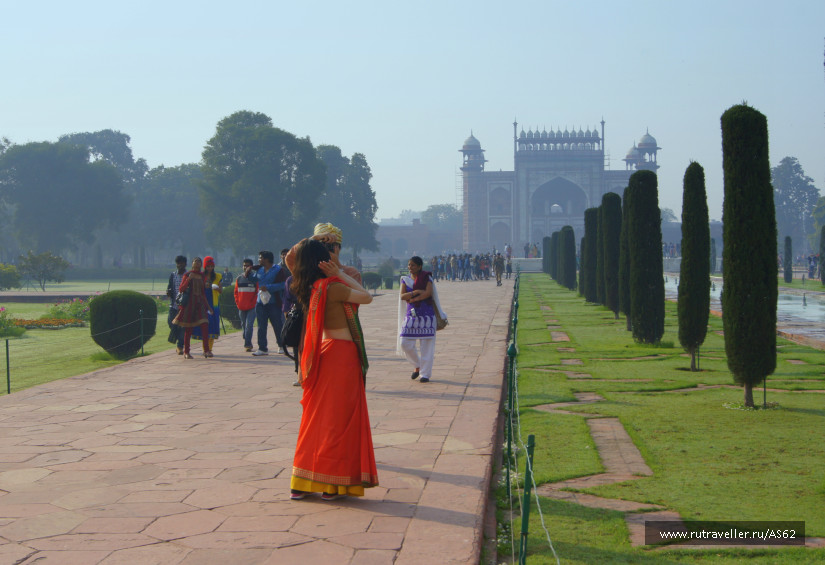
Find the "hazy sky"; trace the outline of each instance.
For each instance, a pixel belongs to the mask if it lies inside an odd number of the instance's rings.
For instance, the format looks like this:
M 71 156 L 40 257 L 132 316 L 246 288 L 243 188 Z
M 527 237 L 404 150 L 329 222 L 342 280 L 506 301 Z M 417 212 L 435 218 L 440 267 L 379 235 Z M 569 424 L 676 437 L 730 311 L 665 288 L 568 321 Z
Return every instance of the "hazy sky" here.
M 660 205 L 680 213 L 683 172 L 692 159 L 705 167 L 711 218 L 721 219 L 722 191 L 720 115 L 730 106 L 745 101 L 768 116 L 772 167 L 787 155 L 795 156 L 820 189 L 825 188 L 825 4 L 822 0 L 756 1 L 519 1 L 294 1 L 36 2 L 5 3 L 0 28 L 4 46 L 0 52 L 0 134 L 17 143 L 58 139 L 61 134 L 110 128 L 129 134 L 134 155 L 146 159 L 150 167 L 196 162 L 219 120 L 241 109 L 269 114 L 276 126 L 319 144 L 337 144 L 345 154 L 364 153 L 373 171 L 380 218 L 396 216 L 404 209 L 422 210 L 431 204 L 460 202 L 456 191 L 461 145 L 472 129 L 486 151 L 488 170 L 513 170 L 512 122 L 517 118 L 520 128 L 593 128 L 604 117 L 611 168 L 624 168 L 623 156 L 647 129 L 658 140 Z

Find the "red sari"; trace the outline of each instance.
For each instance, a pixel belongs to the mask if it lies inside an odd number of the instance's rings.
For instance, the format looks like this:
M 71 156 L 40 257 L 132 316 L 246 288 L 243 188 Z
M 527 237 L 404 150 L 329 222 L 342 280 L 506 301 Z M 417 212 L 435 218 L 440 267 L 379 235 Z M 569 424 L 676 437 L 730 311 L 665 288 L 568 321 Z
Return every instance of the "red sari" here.
M 365 488 L 377 486 L 378 480 L 365 393 L 364 376 L 365 363 L 359 350 L 362 342 L 322 338 L 328 287 L 331 282 L 343 282 L 337 278 L 323 278 L 314 283 L 308 310 L 301 361 L 301 373 L 303 380 L 302 414 L 293 466 L 291 489 L 307 492 L 321 492 L 362 496 Z

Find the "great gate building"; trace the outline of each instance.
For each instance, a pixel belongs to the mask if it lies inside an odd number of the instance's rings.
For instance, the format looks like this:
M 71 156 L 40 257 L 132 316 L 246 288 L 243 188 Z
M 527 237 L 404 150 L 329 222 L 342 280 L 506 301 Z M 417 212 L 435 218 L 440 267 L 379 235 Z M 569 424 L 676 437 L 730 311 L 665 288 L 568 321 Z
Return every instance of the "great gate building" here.
M 631 174 L 639 169 L 657 170 L 657 141 L 648 133 L 644 134 L 623 159 L 625 170 L 611 170 L 606 167 L 604 143 L 604 120 L 600 129 L 541 131 L 531 129 L 517 134 L 518 124 L 513 123 L 514 171 L 485 171 L 484 151 L 480 143 L 471 133 L 460 150 L 463 155 L 462 173 L 463 181 L 463 248 L 471 252 L 501 249 L 509 242 L 517 253 L 526 242 L 540 243 L 543 238 L 567 225 L 572 225 L 578 241 L 584 233 L 584 209 L 599 206 L 605 192 L 615 192 L 622 195 Z

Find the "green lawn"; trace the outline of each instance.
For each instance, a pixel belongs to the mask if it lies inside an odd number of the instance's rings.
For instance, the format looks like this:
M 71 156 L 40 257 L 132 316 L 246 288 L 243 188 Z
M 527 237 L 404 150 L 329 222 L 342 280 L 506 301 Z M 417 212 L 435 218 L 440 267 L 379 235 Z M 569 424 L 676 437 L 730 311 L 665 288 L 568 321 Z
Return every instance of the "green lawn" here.
M 825 391 L 825 353 L 778 339 L 778 367 L 768 382 L 767 400 L 779 406 L 768 410 L 747 411 L 735 408 L 743 402 L 741 388 L 696 389 L 697 385 L 730 385 L 734 383 L 726 365 L 721 320 L 711 316 L 709 332 L 701 351 L 701 372 L 690 373 L 690 360 L 679 346 L 675 304 L 668 303 L 663 346 L 635 345 L 624 323 L 603 307 L 587 304 L 575 293 L 562 288 L 543 274 L 521 276 L 518 316 L 519 412 L 522 436 L 536 434 L 534 467 L 538 484 L 602 472 L 602 466 L 583 417 L 538 412 L 530 407 L 548 403 L 573 401 L 575 392 L 597 392 L 605 401 L 568 409 L 619 418 L 652 470 L 654 476 L 586 490 L 592 495 L 661 504 L 690 520 L 805 520 L 807 536 L 825 536 L 825 393 L 803 391 Z M 542 499 L 545 520 L 562 563 L 816 563 L 825 561 L 825 550 L 798 548 L 769 549 L 659 550 L 631 547 L 622 512 L 588 509 L 566 502 Z M 555 563 L 536 512 L 532 513 L 527 563 Z M 550 331 L 564 331 L 571 342 L 552 342 Z M 762 401 L 762 389 L 754 390 L 757 403 Z M 687 387 L 687 392 L 664 392 Z
M 91 339 L 89 327 L 57 329 L 29 329 L 19 338 L 9 338 L 9 363 L 11 387 L 12 392 L 66 377 L 82 374 L 121 363 L 122 361 L 110 357 Z M 155 335 L 143 346 L 146 355 L 175 348 L 166 339 L 169 333 L 167 322 L 168 309 L 164 308 L 156 318 Z M 51 304 L 33 303 L 1 303 L 15 318 L 36 319 L 43 315 Z M 6 394 L 5 347 L 6 338 L 0 338 L 0 354 L 3 360 L 0 375 L 0 394 Z M 225 325 L 227 332 L 237 331 L 226 321 Z

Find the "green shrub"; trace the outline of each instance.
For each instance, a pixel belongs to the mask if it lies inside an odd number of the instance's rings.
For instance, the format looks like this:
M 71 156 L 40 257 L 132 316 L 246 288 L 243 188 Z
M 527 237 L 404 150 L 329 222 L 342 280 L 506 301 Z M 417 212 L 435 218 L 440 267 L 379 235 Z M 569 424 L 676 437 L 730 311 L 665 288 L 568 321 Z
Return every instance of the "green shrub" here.
M 225 319 L 236 329 L 240 329 L 242 326 L 234 296 L 234 282 L 233 285 L 222 289 L 219 301 L 219 305 L 221 317 Z
M 21 287 L 20 276 L 17 268 L 13 265 L 9 265 L 0 263 L 0 290 L 2 290 Z
M 362 281 L 366 289 L 373 290 L 373 291 L 381 286 L 382 282 L 382 278 L 380 274 L 375 272 L 363 272 L 362 275 Z
M 91 335 L 94 341 L 113 356 L 120 358 L 133 357 L 142 348 L 141 337 L 144 344 L 155 334 L 156 320 L 158 314 L 155 299 L 138 292 L 127 290 L 119 290 L 105 293 L 97 297 L 90 303 L 89 318 Z
M 8 311 L 4 307 L 0 306 L 0 337 L 18 337 L 26 332 L 25 328 L 15 326 L 14 320 Z
M 381 263 L 378 267 L 378 271 L 379 275 L 385 278 L 394 276 L 395 270 L 400 267 L 396 267 L 397 260 L 390 258 Z

